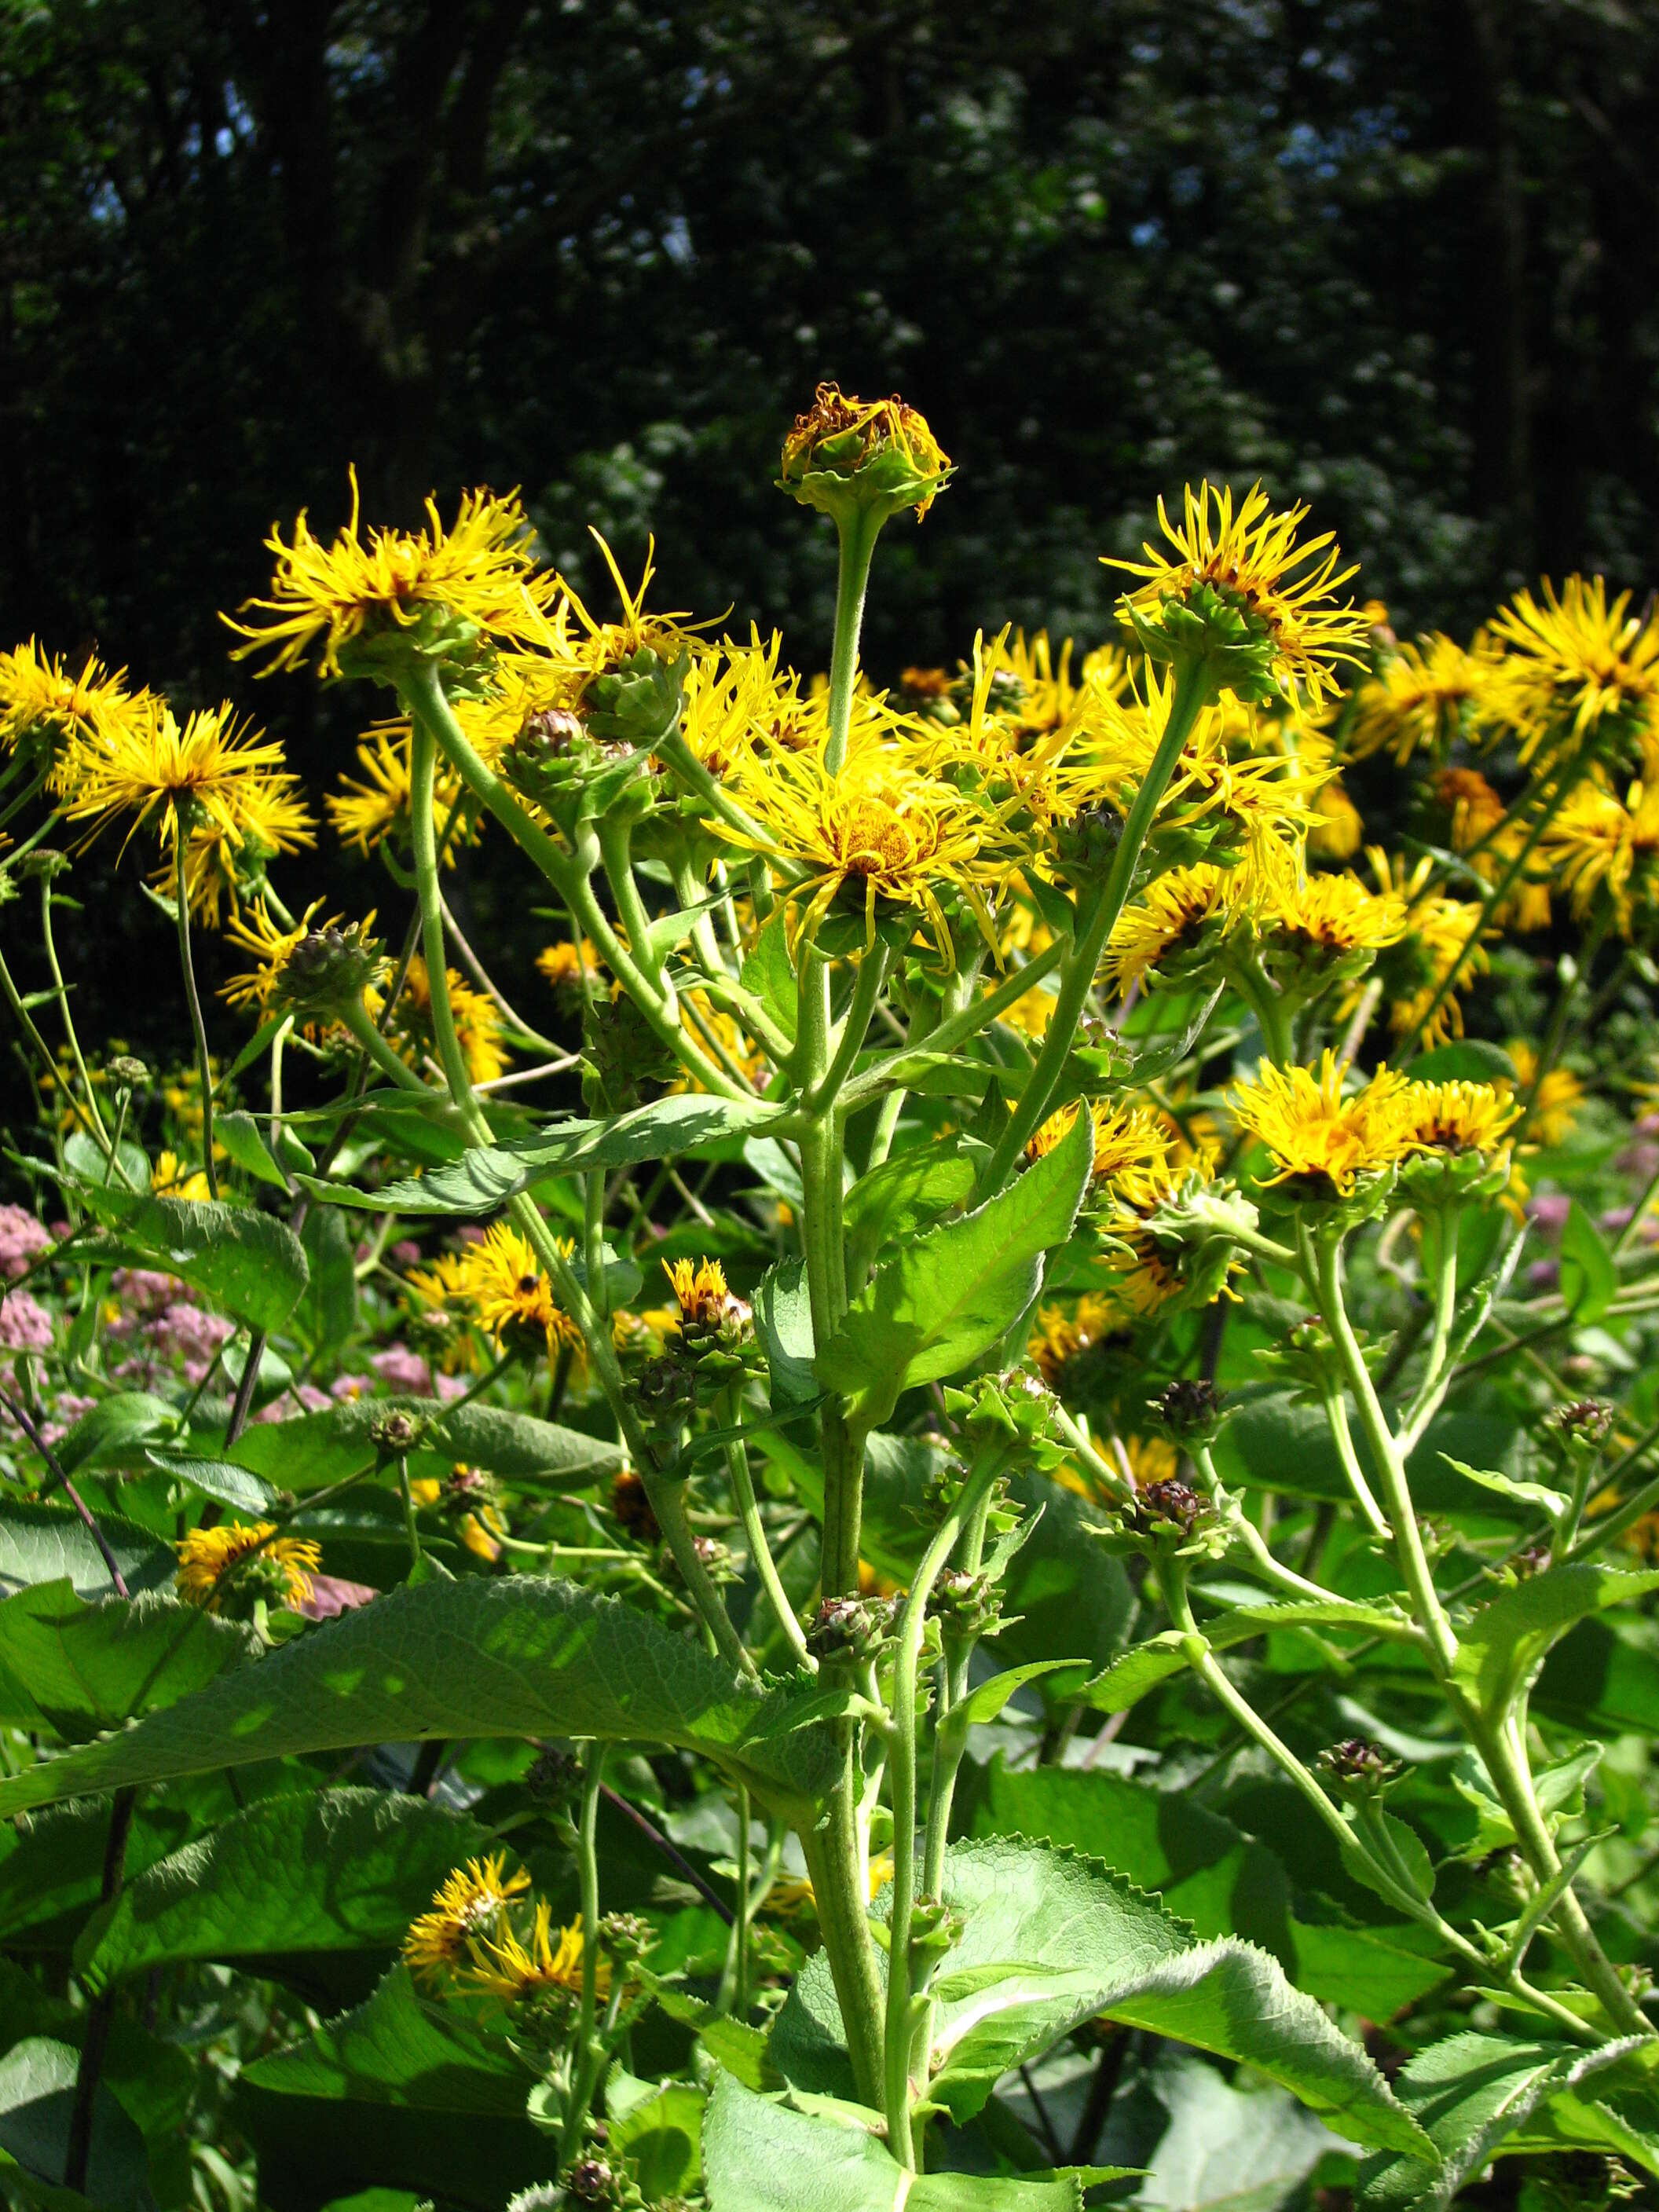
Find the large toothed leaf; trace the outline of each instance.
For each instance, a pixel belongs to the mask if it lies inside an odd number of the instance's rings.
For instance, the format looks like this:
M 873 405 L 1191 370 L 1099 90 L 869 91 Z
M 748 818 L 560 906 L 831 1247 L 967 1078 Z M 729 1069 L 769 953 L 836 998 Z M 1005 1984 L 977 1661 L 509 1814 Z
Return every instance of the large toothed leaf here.
M 1084 2181 L 1114 2178 L 1111 2171 L 1090 2169 L 1034 2179 L 945 2173 L 919 2178 L 902 2170 L 880 2140 L 854 2120 L 806 2113 L 755 2094 L 723 2073 L 715 2084 L 703 2122 L 702 2154 L 711 2212 L 1082 2212 Z
M 288 1318 L 307 1285 L 306 1250 L 288 1224 L 255 1209 L 128 1192 L 79 1181 L 73 1186 L 76 1200 L 117 1239 L 123 1257 L 186 1281 L 252 1328 L 275 1331 Z
M 1412 2155 L 1373 2158 L 1362 2166 L 1359 2202 L 1368 2212 L 1442 2212 L 1466 2181 L 1476 2176 L 1553 2098 L 1616 2069 L 1643 2041 L 1636 2037 L 1589 2050 L 1558 2043 L 1529 2043 L 1470 2032 L 1432 2045 L 1412 2058 L 1397 2079 L 1401 2100 L 1417 2116 L 1441 2157 L 1439 2165 Z M 1589 2138 L 1586 2148 L 1608 2148 L 1605 2131 Z
M 54 1500 L 39 1503 L 21 1502 L 0 1504 L 0 1596 L 28 1586 L 67 1580 L 79 1595 L 94 1597 L 112 1594 L 115 1587 L 107 1561 L 86 1524 L 69 1505 Z M 100 1528 L 131 1593 L 171 1585 L 177 1570 L 177 1556 L 172 1547 L 122 1516 L 104 1513 L 99 1516 Z
M 180 1959 L 225 1961 L 330 1951 L 393 1949 L 450 1870 L 485 1847 L 488 1837 L 469 1816 L 416 1796 L 356 1788 L 264 1799 L 144 1871 L 88 1927 L 77 1948 L 78 1970 L 94 1989 Z
M 609 1120 L 572 1121 L 542 1136 L 468 1150 L 461 1158 L 422 1175 L 368 1191 L 301 1175 L 296 1179 L 314 1195 L 360 1210 L 412 1215 L 480 1215 L 499 1208 L 510 1199 L 539 1184 L 593 1169 L 611 1169 L 661 1158 L 692 1156 L 760 1132 L 787 1119 L 787 1108 L 757 1100 L 731 1100 L 695 1094 L 671 1096 Z
M 0 1782 L 0 1816 L 74 1796 L 259 1759 L 389 1741 L 489 1736 L 586 1735 L 675 1744 L 710 1755 L 776 1803 L 800 1813 L 831 1784 L 838 1763 L 832 1735 L 821 1726 L 791 1729 L 792 1694 L 750 1691 L 700 1646 L 617 1601 L 600 1599 L 566 1582 L 516 1577 L 428 1582 L 327 1622 L 254 1666 L 223 1678 L 125 1732 Z
M 902 1389 L 951 1376 L 988 1352 L 1034 1299 L 1041 1285 L 1043 1255 L 1068 1237 L 1092 1168 L 1092 1134 L 1089 1116 L 1080 1114 L 1062 1142 L 987 1204 L 898 1248 L 853 1302 L 835 1335 L 817 1351 L 816 1373 L 824 1387 L 864 1398 L 882 1419 Z
M 145 1594 L 131 1601 L 112 1597 L 88 1604 L 66 1579 L 25 1589 L 0 1603 L 0 1717 L 20 1727 L 51 1729 L 70 1741 L 82 1740 L 175 1703 L 251 1657 L 258 1646 L 249 1630 L 161 1594 Z
M 947 1854 L 944 1899 L 964 1915 L 963 1937 L 942 1966 L 942 1977 L 972 1977 L 974 1969 L 1006 1967 L 996 1980 L 937 2008 L 932 2095 L 960 2122 L 978 2112 L 1003 2075 L 1041 2053 L 1080 2022 L 1101 2015 L 1251 2064 L 1356 2141 L 1433 2160 L 1432 2148 L 1363 2048 L 1336 2030 L 1316 2001 L 1292 1988 L 1270 1954 L 1236 1938 L 1196 1942 L 1188 1926 L 1097 1862 L 1024 1840 L 960 1843 Z M 803 1970 L 772 2033 L 772 2059 L 787 2079 L 805 2088 L 846 2095 L 851 2086 L 833 1986 L 820 1956 Z
M 616 1443 L 504 1409 L 475 1403 L 447 1410 L 433 1399 L 400 1398 L 392 1401 L 357 1401 L 280 1423 L 254 1425 L 246 1429 L 234 1447 L 236 1461 L 276 1485 L 304 1496 L 372 1465 L 377 1454 L 371 1430 L 390 1407 L 408 1413 L 425 1425 L 422 1443 L 410 1456 L 411 1473 L 436 1474 L 458 1461 L 484 1468 L 506 1481 L 540 1488 L 579 1488 L 615 1474 L 626 1456 Z

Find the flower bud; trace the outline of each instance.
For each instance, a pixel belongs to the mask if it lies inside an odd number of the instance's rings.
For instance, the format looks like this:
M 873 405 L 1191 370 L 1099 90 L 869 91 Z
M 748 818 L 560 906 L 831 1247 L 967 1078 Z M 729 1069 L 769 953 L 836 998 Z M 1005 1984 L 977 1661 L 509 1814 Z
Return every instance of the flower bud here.
M 1546 1425 L 1554 1431 L 1571 1455 L 1589 1457 L 1600 1451 L 1610 1435 L 1615 1418 L 1614 1407 L 1602 1401 L 1587 1397 L 1559 1407 L 1547 1417 Z
M 427 1425 L 414 1414 L 396 1407 L 376 1407 L 368 1424 L 369 1439 L 382 1459 L 403 1457 L 414 1449 L 422 1439 Z
M 570 2171 L 568 2185 L 571 2196 L 579 2203 L 601 2203 L 611 2195 L 613 2179 L 612 2169 L 603 2158 L 589 2155 L 578 2160 Z
M 1345 1796 L 1367 1797 L 1378 1796 L 1401 1777 L 1401 1766 L 1372 1740 L 1355 1735 L 1329 1747 L 1319 1754 L 1317 1764 L 1322 1773 Z
M 821 1602 L 805 1638 L 808 1652 L 819 1660 L 860 1659 L 870 1654 L 882 1639 L 882 1623 L 875 1610 L 863 1599 L 842 1595 L 825 1597 Z
M 378 975 L 383 962 L 380 942 L 366 935 L 362 923 L 343 926 L 334 924 L 307 932 L 285 956 L 274 995 L 274 1003 L 284 1008 L 311 1013 L 325 1012 L 342 1005 L 355 1006 Z
M 1183 1537 L 1192 1534 L 1200 1522 L 1214 1515 L 1210 1501 L 1188 1484 L 1173 1476 L 1149 1484 L 1139 1492 L 1134 1509 L 1137 1519 L 1149 1533 L 1156 1534 L 1176 1530 Z
M 912 506 L 921 518 L 954 471 L 923 416 L 896 397 L 870 403 L 842 395 L 835 383 L 820 384 L 811 409 L 799 416 L 783 447 L 779 485 L 803 503 L 830 515 L 839 524 L 865 511 L 881 522 Z
M 142 1060 L 130 1054 L 122 1054 L 112 1057 L 107 1064 L 107 1074 L 115 1085 L 131 1090 L 137 1090 L 147 1085 L 149 1079 L 149 1069 Z
M 1213 1382 L 1205 1378 L 1176 1378 L 1147 1403 L 1163 1426 L 1176 1439 L 1194 1448 L 1212 1444 L 1222 1424 L 1224 1395 Z

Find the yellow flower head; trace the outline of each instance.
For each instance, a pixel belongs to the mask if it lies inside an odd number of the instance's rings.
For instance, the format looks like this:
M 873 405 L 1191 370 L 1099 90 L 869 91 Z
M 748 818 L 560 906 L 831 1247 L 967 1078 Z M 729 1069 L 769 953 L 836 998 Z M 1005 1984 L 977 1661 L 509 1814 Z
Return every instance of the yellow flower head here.
M 585 1943 L 580 1922 L 568 1924 L 553 1939 L 550 1905 L 538 1899 L 529 1936 L 524 1940 L 503 1920 L 494 1934 L 481 1933 L 469 1940 L 469 1962 L 460 1968 L 458 1978 L 465 1988 L 513 2005 L 556 1991 L 573 1996 L 581 1992 Z M 596 1966 L 596 1990 L 601 2000 L 610 1996 L 611 1972 L 609 1962 L 600 1958 Z
M 453 1020 L 471 1082 L 481 1085 L 495 1082 L 510 1066 L 510 1056 L 502 1041 L 501 1016 L 493 1000 L 468 983 L 455 969 L 446 970 Z M 387 1029 L 392 1042 L 404 1060 L 413 1066 L 422 1053 L 435 1053 L 429 973 L 423 957 L 417 954 L 411 958 Z
M 458 623 L 469 636 L 522 641 L 539 630 L 538 617 L 559 594 L 558 579 L 538 573 L 530 550 L 530 527 L 516 491 L 501 499 L 483 489 L 463 494 L 453 528 L 446 532 L 434 500 L 427 501 L 428 529 L 411 533 L 369 526 L 366 540 L 361 532 L 359 489 L 352 470 L 350 520 L 330 545 L 313 537 L 303 510 L 296 520 L 291 545 L 275 526 L 266 543 L 276 562 L 270 597 L 246 601 L 240 612 L 269 618 L 246 623 L 222 617 L 246 642 L 234 651 L 238 659 L 264 649 L 271 654 L 265 672 L 300 668 L 315 651 L 324 677 L 344 675 L 341 655 L 381 637 L 418 639 L 431 651 L 454 641 L 445 623 Z
M 1503 651 L 1486 695 L 1483 719 L 1495 735 L 1514 732 L 1523 760 L 1566 738 L 1583 738 L 1608 716 L 1632 716 L 1650 726 L 1659 690 L 1659 619 L 1651 610 L 1630 614 L 1631 593 L 1622 593 L 1609 605 L 1603 579 L 1568 576 L 1559 592 L 1546 579 L 1540 602 L 1524 589 L 1493 619 L 1492 635 Z
M 97 742 L 79 744 L 65 768 L 64 815 L 72 821 L 89 823 L 88 842 L 122 813 L 134 817 L 131 835 L 154 814 L 165 851 L 173 846 L 179 811 L 191 830 L 212 826 L 238 846 L 270 818 L 271 802 L 292 791 L 293 779 L 282 771 L 283 748 L 238 727 L 230 704 L 192 714 L 182 726 L 163 702 L 154 700 L 147 714 L 134 713 L 108 725 Z
M 542 641 L 556 668 L 562 661 L 568 667 L 575 687 L 568 692 L 544 693 L 539 704 L 572 704 L 592 678 L 611 672 L 638 652 L 649 649 L 672 662 L 689 649 L 705 656 L 709 651 L 684 613 L 647 614 L 643 603 L 654 574 L 654 538 L 650 538 L 638 591 L 629 592 L 611 549 L 601 534 L 589 526 L 621 601 L 621 618 L 605 622 L 593 616 L 565 580 L 559 580 L 563 599 L 557 624 L 544 628 Z M 583 635 L 574 640 L 568 626 L 571 616 Z
M 1049 1387 L 1058 1390 L 1064 1370 L 1072 1360 L 1119 1326 L 1114 1309 L 1109 1300 L 1091 1293 L 1082 1297 L 1069 1311 L 1062 1306 L 1048 1303 L 1039 1307 L 1027 1347 L 1028 1354 Z
M 535 965 L 538 971 L 555 989 L 579 989 L 585 984 L 591 986 L 598 982 L 600 972 L 599 955 L 591 940 L 584 938 L 579 945 L 567 941 L 547 946 L 536 956 Z
M 212 1194 L 204 1170 L 186 1169 L 173 1149 L 166 1148 L 158 1152 L 151 1170 L 151 1189 L 155 1194 L 191 1203 L 210 1201 Z
M 1308 835 L 1308 847 L 1313 852 L 1331 860 L 1346 860 L 1360 849 L 1364 841 L 1364 821 L 1340 778 L 1334 777 L 1321 787 L 1313 802 L 1316 820 Z
M 872 944 L 878 902 L 913 910 L 931 929 L 943 965 L 953 965 L 953 947 L 938 890 L 952 886 L 961 893 L 994 945 L 985 894 L 1004 883 L 1014 861 L 986 847 L 997 825 L 968 796 L 915 768 L 904 748 L 855 727 L 854 744 L 839 775 L 828 772 L 822 743 L 804 752 L 770 742 L 739 783 L 739 797 L 761 835 L 756 837 L 714 820 L 708 826 L 731 842 L 774 854 L 805 872 L 804 879 L 788 886 L 787 900 L 810 899 L 806 919 L 812 928 L 843 888 L 857 895 L 866 924 L 866 944 Z
M 323 802 L 340 842 L 368 856 L 387 838 L 406 846 L 412 839 L 410 809 L 412 738 L 409 721 L 394 720 L 368 729 L 356 749 L 362 778 L 342 775 L 340 793 L 326 794 Z M 434 829 L 441 833 L 464 788 L 458 776 L 441 762 L 434 779 Z M 452 836 L 442 854 L 447 866 L 454 866 L 457 836 Z M 477 840 L 477 823 L 469 824 L 469 837 Z
M 233 830 L 211 819 L 204 820 L 186 836 L 185 848 L 185 884 L 191 914 L 205 925 L 218 928 L 225 904 L 234 916 L 246 901 L 261 896 L 266 887 L 268 862 L 276 856 L 315 845 L 314 823 L 293 777 L 282 773 L 250 783 L 238 800 L 238 825 Z M 177 851 L 171 848 L 150 881 L 165 897 L 176 897 L 179 875 Z
M 1464 948 L 1481 924 L 1478 905 L 1425 890 L 1434 864 L 1427 854 L 1409 868 L 1402 855 L 1391 863 L 1380 848 L 1368 853 L 1380 893 L 1401 896 L 1407 909 L 1407 931 L 1396 945 L 1385 949 L 1379 969 L 1389 1001 L 1389 1021 L 1397 1036 L 1414 1033 L 1438 998 L 1439 1002 L 1423 1034 L 1425 1044 L 1435 1045 L 1464 1035 L 1459 989 L 1490 967 L 1486 946 L 1476 941 L 1465 955 Z M 1458 987 L 1440 998 L 1441 984 L 1455 962 L 1458 962 Z M 1358 985 L 1338 1011 L 1344 1019 L 1358 1002 Z
M 1304 1177 L 1345 1197 L 1352 1193 L 1357 1175 L 1397 1163 L 1411 1149 L 1411 1138 L 1395 1110 L 1406 1079 L 1384 1067 L 1359 1091 L 1344 1096 L 1348 1066 L 1327 1048 L 1317 1073 L 1304 1067 L 1265 1067 L 1255 1079 L 1238 1082 L 1228 1096 L 1237 1125 L 1265 1143 L 1276 1165 L 1269 1183 Z
M 551 1285 L 527 1239 L 507 1222 L 495 1224 L 480 1241 L 433 1270 L 411 1273 L 409 1283 L 422 1295 L 464 1305 L 499 1344 L 510 1334 L 536 1334 L 544 1337 L 550 1357 L 563 1346 L 580 1354 L 584 1346 L 577 1324 L 556 1303 Z
M 157 703 L 147 691 L 128 692 L 125 670 L 110 673 L 94 654 L 89 654 L 77 673 L 71 671 L 60 657 L 49 656 L 33 638 L 27 644 L 0 653 L 0 747 L 14 752 L 31 738 L 45 738 L 52 752 L 51 788 L 61 793 L 72 756 L 82 744 L 104 747 L 133 721 L 148 722 Z
M 1638 896 L 1646 903 L 1653 896 L 1653 862 L 1659 851 L 1659 737 L 1642 739 L 1643 775 L 1626 787 L 1622 800 L 1601 775 L 1571 793 L 1544 830 L 1537 848 L 1545 870 L 1570 896 L 1573 915 L 1583 919 L 1604 888 L 1618 927 L 1626 938 L 1632 933 Z
M 1517 1103 L 1491 1085 L 1467 1081 L 1432 1082 L 1410 1081 L 1396 1097 L 1394 1109 L 1398 1129 L 1413 1147 L 1427 1152 L 1496 1152 L 1520 1113 Z
M 1276 933 L 1301 940 L 1311 949 L 1338 956 L 1358 951 L 1376 951 L 1399 942 L 1407 932 L 1407 920 L 1404 900 L 1396 892 L 1372 893 L 1352 875 L 1325 874 L 1303 879 L 1270 902 L 1262 919 Z
M 826 475 L 845 481 L 867 477 L 878 492 L 891 491 L 896 504 L 915 505 L 920 520 L 947 480 L 952 467 L 921 414 L 896 396 L 870 402 L 843 394 L 834 382 L 820 383 L 811 408 L 798 416 L 784 443 L 780 471 L 784 488 L 794 489 L 812 475 Z
M 216 1613 L 238 1609 L 254 1595 L 295 1608 L 312 1598 L 313 1587 L 310 1576 L 320 1566 L 321 1549 L 315 1540 L 279 1536 L 276 1523 L 262 1522 L 251 1525 L 231 1522 L 193 1529 L 178 1543 L 177 1593 L 184 1601 Z
M 684 1322 L 699 1329 L 718 1329 L 738 1303 L 732 1297 L 721 1264 L 718 1261 L 681 1259 L 662 1262 L 679 1305 Z
M 1276 514 L 1259 483 L 1235 510 L 1232 492 L 1205 483 L 1186 489 L 1182 523 L 1173 525 L 1160 498 L 1159 522 L 1175 557 L 1147 542 L 1145 562 L 1106 562 L 1146 580 L 1121 602 L 1126 615 L 1158 624 L 1170 601 L 1188 604 L 1206 586 L 1244 616 L 1251 632 L 1268 647 L 1270 672 L 1283 690 L 1298 689 L 1315 704 L 1338 687 L 1332 672 L 1336 662 L 1360 662 L 1369 631 L 1363 613 L 1335 603 L 1334 594 L 1358 570 L 1338 568 L 1340 554 L 1328 532 L 1298 544 L 1296 532 L 1309 512 L 1304 504 Z
M 1471 704 L 1484 696 L 1496 662 L 1489 643 L 1483 638 L 1468 652 L 1443 634 L 1435 633 L 1399 646 L 1383 662 L 1378 673 L 1356 688 L 1347 738 L 1350 757 L 1358 761 L 1385 749 L 1402 766 L 1416 750 L 1440 753 L 1459 735 Z
M 1111 1182 L 1115 1191 L 1130 1205 L 1152 1204 L 1169 1183 L 1170 1137 L 1157 1115 L 1148 1109 L 1096 1100 L 1089 1105 L 1094 1129 L 1093 1179 Z M 1037 1128 L 1025 1147 L 1027 1160 L 1033 1163 L 1059 1146 L 1076 1120 L 1076 1103 L 1060 1109 Z
M 1122 993 L 1180 953 L 1194 951 L 1213 927 L 1218 943 L 1245 917 L 1237 901 L 1233 872 L 1204 862 L 1194 866 L 1174 868 L 1152 881 L 1139 900 L 1126 908 L 1111 930 L 1103 965 L 1115 988 Z
M 401 1946 L 404 1960 L 416 1978 L 434 1983 L 466 1960 L 473 1943 L 501 1931 L 507 1904 L 530 1888 L 530 1875 L 521 1869 L 504 1874 L 505 1854 L 499 1852 L 469 1860 L 465 1867 L 451 1872 L 434 1895 L 429 1910 L 413 1922 Z
M 683 691 L 680 732 L 690 753 L 712 775 L 726 778 L 750 752 L 757 736 L 776 729 L 799 711 L 799 679 L 793 671 L 779 671 L 781 636 L 775 631 L 765 643 L 755 631 L 746 648 L 726 643 L 721 658 L 711 654 L 693 659 L 687 672 Z
M 1534 1045 L 1524 1039 L 1513 1039 L 1505 1046 L 1517 1074 L 1513 1093 L 1518 1097 L 1532 1097 L 1528 1119 L 1528 1133 L 1542 1146 L 1553 1149 L 1567 1142 L 1586 1096 L 1583 1085 L 1577 1075 L 1564 1066 L 1554 1066 L 1538 1081 L 1538 1054 Z M 1505 1093 L 1510 1087 L 1506 1083 L 1498 1087 Z

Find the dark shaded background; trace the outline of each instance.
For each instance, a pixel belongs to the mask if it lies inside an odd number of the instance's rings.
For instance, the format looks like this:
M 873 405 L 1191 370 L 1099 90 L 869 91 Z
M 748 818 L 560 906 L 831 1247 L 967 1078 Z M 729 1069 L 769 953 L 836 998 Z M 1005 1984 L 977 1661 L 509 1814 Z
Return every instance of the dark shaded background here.
M 0 19 L 0 597 L 9 632 L 105 653 L 191 705 L 230 693 L 259 712 L 315 787 L 332 781 L 373 702 L 229 670 L 216 614 L 262 583 L 264 532 L 307 503 L 320 527 L 340 520 L 353 458 L 373 516 L 411 520 L 428 489 L 520 483 L 553 557 L 592 583 L 592 520 L 635 566 L 655 528 L 666 605 L 784 624 L 798 665 L 827 660 L 833 538 L 771 488 L 780 433 L 821 374 L 921 405 L 962 473 L 921 531 L 898 524 L 884 539 L 866 641 L 875 673 L 964 653 L 979 622 L 1103 633 L 1113 590 L 1096 556 L 1136 543 L 1157 495 L 1205 471 L 1311 498 L 1401 625 L 1467 629 L 1518 581 L 1582 565 L 1644 587 L 1659 499 L 1659 7 L 1646 0 L 916 0 L 898 7 L 803 0 L 642 7 L 609 0 L 12 1 Z M 78 933 L 88 1013 L 109 1000 L 142 1042 L 150 1018 L 131 1000 L 131 931 L 168 957 L 157 917 L 95 867 L 85 881 L 98 922 Z M 283 878 L 296 893 L 343 882 L 328 852 Z M 477 917 L 512 938 L 508 903 L 486 882 Z

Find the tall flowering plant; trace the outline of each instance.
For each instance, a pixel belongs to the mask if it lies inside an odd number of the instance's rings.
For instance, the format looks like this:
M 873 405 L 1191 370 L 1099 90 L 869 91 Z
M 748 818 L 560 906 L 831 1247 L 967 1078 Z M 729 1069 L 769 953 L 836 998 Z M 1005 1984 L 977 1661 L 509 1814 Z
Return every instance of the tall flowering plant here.
M 317 824 L 272 740 L 27 645 L 0 660 L 9 900 L 35 899 L 46 983 L 0 962 L 45 1138 L 16 1158 L 42 1200 L 0 1220 L 8 1490 L 0 1504 L 3 1954 L 58 1805 L 99 1839 L 94 1875 L 53 1920 L 77 1994 L 29 2061 L 63 2075 L 62 2128 L 3 2156 L 35 2186 L 93 2193 L 111 2097 L 152 2177 L 166 2148 L 122 2094 L 112 2027 L 228 1968 L 264 2023 L 211 2026 L 240 2103 L 198 2089 L 186 2130 L 204 2202 L 250 2170 L 273 2202 L 320 2203 L 372 2185 L 463 2203 L 1069 2208 L 1160 2150 L 1130 2112 L 1171 2044 L 1212 2055 L 1286 2107 L 1364 2204 L 1444 2203 L 1498 2156 L 1659 2173 L 1643 1835 L 1659 1686 L 1649 1644 L 1655 1148 L 1648 1114 L 1659 626 L 1595 580 L 1520 594 L 1474 642 L 1399 642 L 1304 510 L 1200 484 L 1123 574 L 1119 633 L 1083 657 L 1004 631 L 884 692 L 859 667 L 860 623 L 882 530 L 945 490 L 951 466 L 916 410 L 823 388 L 783 443 L 781 488 L 836 526 L 841 574 L 827 683 L 804 682 L 777 639 L 653 611 L 611 559 L 611 611 L 544 567 L 518 500 L 468 494 L 453 527 L 273 531 L 270 587 L 229 620 L 238 657 L 369 690 L 379 712 L 326 810 L 343 843 L 385 862 L 386 915 L 289 909 L 272 876 Z M 191 1049 L 175 1077 L 82 1045 L 52 937 L 69 854 L 120 828 L 174 928 Z M 456 916 L 480 854 L 556 919 L 533 1017 L 508 1001 Z M 211 1055 L 195 951 L 221 931 L 248 1039 L 228 1067 Z M 297 1960 L 379 1954 L 384 1977 L 330 2026 Z M 1368 849 L 1358 807 L 1385 759 L 1413 775 L 1399 850 Z

